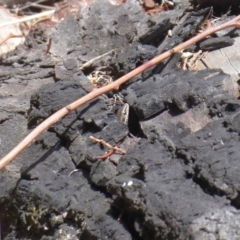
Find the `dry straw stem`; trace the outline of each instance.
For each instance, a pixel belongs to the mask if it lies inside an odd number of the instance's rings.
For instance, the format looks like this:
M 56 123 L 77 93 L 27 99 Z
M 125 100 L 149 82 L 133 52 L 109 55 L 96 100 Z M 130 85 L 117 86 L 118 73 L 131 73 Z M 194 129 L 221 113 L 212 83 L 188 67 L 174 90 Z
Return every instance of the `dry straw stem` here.
M 17 23 L 26 22 L 32 20 L 33 20 L 45 17 L 52 17 L 55 11 L 56 10 L 51 10 L 47 11 L 40 13 L 29 16 L 28 16 L 14 20 L 7 22 L 0 23 L 0 28 L 3 27 L 14 24 L 19 24 Z
M 72 111 L 93 99 L 114 89 L 118 89 L 120 85 L 128 81 L 135 76 L 141 73 L 147 69 L 157 64 L 176 53 L 180 51 L 185 49 L 191 45 L 220 30 L 232 27 L 240 28 L 240 23 L 238 22 L 240 19 L 240 15 L 221 25 L 214 27 L 209 28 L 192 38 L 180 44 L 172 49 L 165 52 L 147 62 L 110 84 L 101 88 L 92 91 L 85 96 L 81 98 L 61 109 L 52 115 L 44 121 L 37 127 L 21 142 L 11 151 L 4 157 L 0 161 L 0 170 L 6 166 L 19 154 L 33 142 L 39 135 L 45 131 L 51 126 L 68 114 Z

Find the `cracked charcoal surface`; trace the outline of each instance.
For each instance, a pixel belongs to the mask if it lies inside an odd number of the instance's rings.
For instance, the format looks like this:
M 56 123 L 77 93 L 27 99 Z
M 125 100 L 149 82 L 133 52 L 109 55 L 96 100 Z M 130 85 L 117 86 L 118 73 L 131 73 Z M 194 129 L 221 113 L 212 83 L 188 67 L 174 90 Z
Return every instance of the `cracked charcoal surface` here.
M 0 208 L 3 239 L 53 240 L 58 239 L 114 239 L 118 240 L 179 239 L 209 240 L 222 239 L 238 239 L 240 218 L 239 176 L 240 108 L 239 100 L 233 97 L 233 90 L 229 84 L 230 76 L 217 69 L 194 72 L 183 71 L 176 66 L 181 56 L 177 54 L 169 60 L 136 77 L 120 89 L 125 101 L 130 105 L 130 117 L 128 125 L 120 123 L 114 112 L 109 111 L 105 96 L 93 100 L 69 114 L 36 139 L 33 144 L 0 173 Z M 158 53 L 182 41 L 193 34 L 207 9 L 182 14 L 188 5 L 187 1 L 176 1 L 176 9 L 148 16 L 136 1 L 128 1 L 124 4 L 117 6 L 110 5 L 107 0 L 97 0 L 89 8 L 79 10 L 77 16 L 70 16 L 58 24 L 55 30 L 36 30 L 29 36 L 26 44 L 3 57 L 1 68 L 0 149 L 3 156 L 34 127 L 56 111 L 85 95 L 93 89 L 86 76 L 99 67 L 105 67 L 111 70 L 113 80 L 150 59 Z M 118 163 L 108 160 L 92 160 L 96 156 L 100 156 L 108 152 L 107 148 L 90 140 L 90 136 L 103 139 L 113 146 L 123 140 L 129 130 L 141 139 L 129 147 L 126 155 L 120 155 Z M 82 71 L 78 70 L 84 62 L 114 49 L 117 50 Z M 50 55 L 45 54 L 48 36 L 52 36 L 53 42 Z M 170 28 L 174 34 L 170 40 L 166 33 Z
M 210 124 L 205 129 L 205 131 L 201 130 L 195 134 L 182 139 L 183 148 L 182 146 L 179 151 L 185 157 L 187 161 L 191 161 L 193 164 L 194 175 L 195 181 L 197 181 L 205 188 L 217 194 L 227 196 L 232 202 L 234 206 L 238 207 L 239 190 L 238 189 L 238 175 L 237 171 L 238 167 L 238 153 L 237 149 L 239 148 L 239 126 L 238 128 L 239 111 L 232 118 L 218 121 Z M 194 138 L 198 138 L 198 141 L 194 141 Z M 194 142 L 196 144 L 190 144 Z
M 229 77 L 228 75 L 220 72 L 203 71 L 194 73 L 185 71 L 178 71 L 173 73 L 169 73 L 164 76 L 158 75 L 148 79 L 148 81 L 134 83 L 126 90 L 126 98 L 128 102 L 134 109 L 140 119 L 145 119 L 168 108 L 174 108 L 180 112 L 184 112 L 204 102 L 210 105 L 215 101 L 219 101 L 219 98 L 226 96 L 227 94 L 224 88 L 224 84 Z

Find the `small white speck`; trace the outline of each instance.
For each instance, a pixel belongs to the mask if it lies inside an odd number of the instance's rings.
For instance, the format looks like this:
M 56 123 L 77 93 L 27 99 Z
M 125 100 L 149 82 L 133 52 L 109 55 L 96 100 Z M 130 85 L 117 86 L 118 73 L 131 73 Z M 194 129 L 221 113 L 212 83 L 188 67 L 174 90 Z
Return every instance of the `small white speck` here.
M 130 181 L 127 183 L 127 186 L 131 186 L 133 183 L 134 182 Z
M 187 59 L 193 56 L 193 53 L 189 52 L 183 52 L 181 56 L 182 59 Z
M 168 32 L 168 36 L 171 37 L 172 37 L 172 30 L 169 29 Z
M 126 185 L 125 181 L 122 186 L 124 187 Z
M 163 2 L 170 6 L 174 6 L 175 5 L 173 1 L 166 0 Z

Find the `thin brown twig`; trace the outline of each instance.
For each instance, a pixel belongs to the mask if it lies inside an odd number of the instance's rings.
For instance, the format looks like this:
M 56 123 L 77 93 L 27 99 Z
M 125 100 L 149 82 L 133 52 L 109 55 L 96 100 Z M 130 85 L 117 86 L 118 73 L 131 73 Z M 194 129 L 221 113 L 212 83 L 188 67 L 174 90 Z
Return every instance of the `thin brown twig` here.
M 103 159 L 103 160 L 108 158 L 115 153 L 116 150 L 114 149 L 109 150 L 107 153 L 106 153 L 100 156 L 95 156 L 94 155 L 93 160 L 98 160 Z
M 118 144 L 106 153 L 100 156 L 97 156 L 93 157 L 93 160 L 98 160 L 96 159 L 100 160 L 98 159 L 103 159 L 103 160 L 108 158 L 113 155 L 116 151 L 116 146 L 118 149 L 121 144 L 121 142 L 118 142 L 120 143 L 116 143 Z M 126 152 L 125 153 L 126 155 Z
M 92 136 L 88 137 L 93 141 L 98 142 L 96 143 L 100 143 L 105 146 L 111 150 L 113 150 L 117 151 L 122 154 L 126 154 L 126 152 L 127 151 L 123 150 L 117 146 L 114 147 L 109 144 L 105 141 L 101 139 L 96 138 Z
M 214 27 L 209 28 L 194 37 L 163 53 L 140 66 L 117 80 L 106 86 L 94 90 L 83 97 L 56 112 L 44 121 L 37 127 L 26 137 L 11 151 L 4 157 L 0 161 L 0 169 L 4 168 L 8 164 L 27 147 L 42 133 L 48 129 L 51 126 L 75 109 L 84 104 L 98 97 L 99 96 L 119 87 L 119 86 L 128 81 L 135 76 L 150 68 L 159 63 L 167 58 L 197 42 L 216 32 L 227 28 L 232 27 L 240 28 L 240 23 L 238 22 L 240 19 L 240 15 L 221 25 Z

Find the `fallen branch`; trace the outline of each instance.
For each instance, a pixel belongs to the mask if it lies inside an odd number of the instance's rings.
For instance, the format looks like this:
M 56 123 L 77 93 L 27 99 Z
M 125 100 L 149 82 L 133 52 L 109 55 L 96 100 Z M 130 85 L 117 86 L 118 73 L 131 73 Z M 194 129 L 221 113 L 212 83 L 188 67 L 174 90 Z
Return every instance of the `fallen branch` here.
M 47 129 L 72 111 L 93 99 L 114 89 L 118 89 L 120 85 L 128 81 L 135 76 L 141 73 L 151 67 L 159 63 L 169 57 L 185 49 L 191 45 L 197 42 L 218 31 L 231 27 L 240 28 L 240 23 L 238 22 L 240 19 L 240 15 L 221 25 L 214 27 L 209 28 L 192 38 L 185 42 L 180 44 L 172 49 L 165 52 L 145 63 L 112 83 L 106 86 L 96 89 L 89 93 L 85 96 L 81 98 L 61 109 L 48 118 L 44 121 L 37 127 L 21 142 L 11 151 L 4 157 L 0 161 L 0 170 L 6 166 L 19 154 L 26 148 L 42 133 L 47 130 Z

